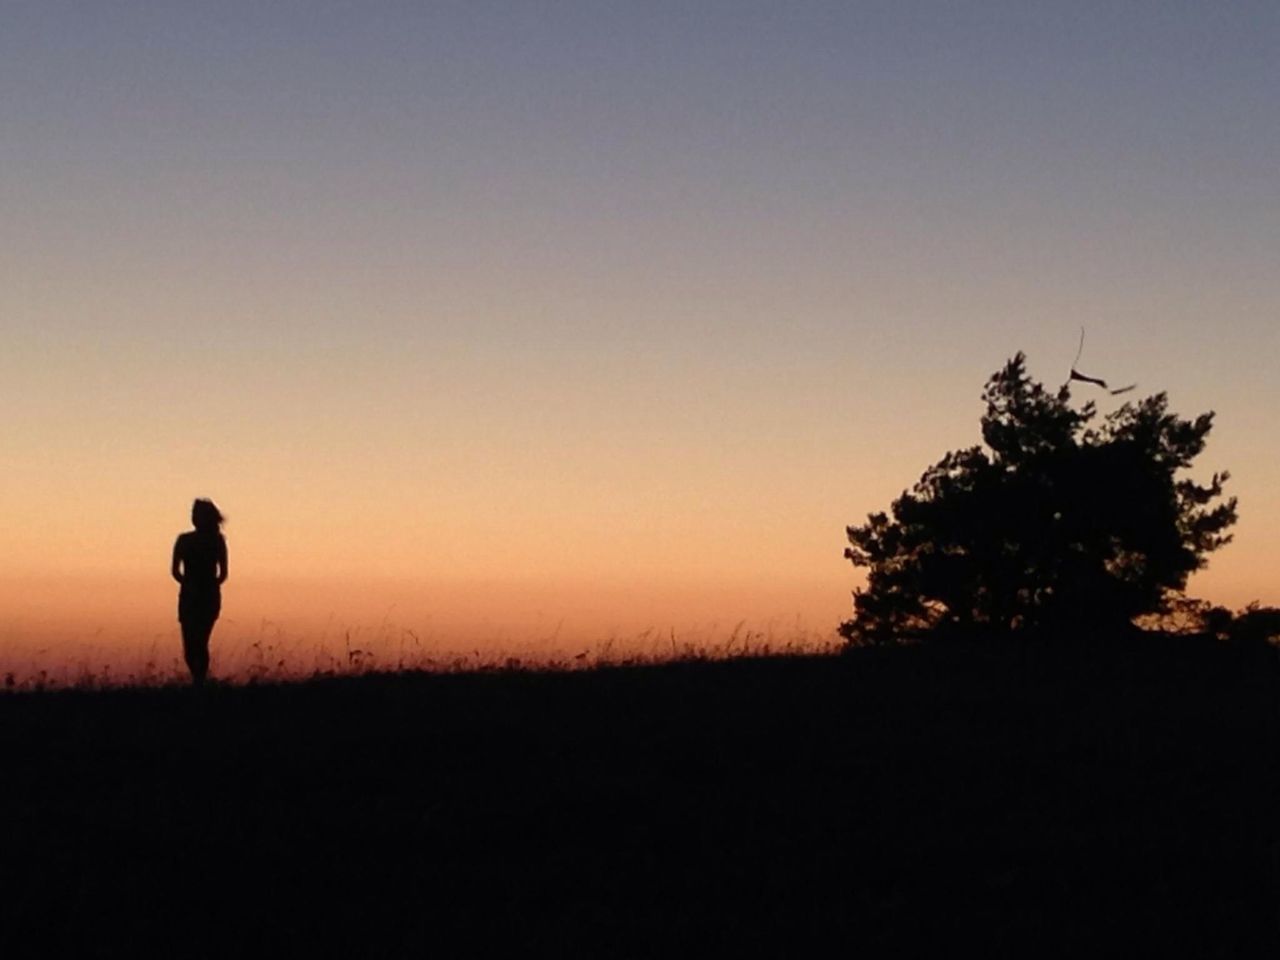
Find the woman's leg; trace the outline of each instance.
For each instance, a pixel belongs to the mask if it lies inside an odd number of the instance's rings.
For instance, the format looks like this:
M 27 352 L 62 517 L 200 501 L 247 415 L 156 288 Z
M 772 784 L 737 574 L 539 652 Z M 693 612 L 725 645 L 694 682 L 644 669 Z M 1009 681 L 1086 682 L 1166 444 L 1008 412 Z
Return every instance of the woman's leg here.
M 209 661 L 208 645 L 213 623 L 203 619 L 191 619 L 181 622 L 182 631 L 184 658 L 192 676 L 193 685 L 197 687 L 202 686 L 207 676 Z

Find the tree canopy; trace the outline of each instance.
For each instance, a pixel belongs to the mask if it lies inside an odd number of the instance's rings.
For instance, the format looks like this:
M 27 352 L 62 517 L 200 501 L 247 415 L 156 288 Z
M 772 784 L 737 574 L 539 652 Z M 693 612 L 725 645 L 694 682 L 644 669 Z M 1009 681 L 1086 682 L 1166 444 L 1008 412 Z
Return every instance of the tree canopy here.
M 841 634 L 852 643 L 894 641 L 908 635 L 975 628 L 997 631 L 1118 628 L 1145 614 L 1159 613 L 1184 590 L 1190 574 L 1205 564 L 1206 555 L 1227 543 L 1237 515 L 1235 498 L 1223 498 L 1224 471 L 1199 484 L 1184 474 L 1204 448 L 1214 417 L 1210 412 L 1185 421 L 1169 411 L 1164 392 L 1127 404 L 1099 419 L 1093 402 L 1073 407 L 1068 386 L 1052 393 L 1027 375 L 1025 356 L 1020 352 L 988 380 L 983 394 L 982 445 L 948 453 L 883 512 L 870 514 L 865 524 L 846 528 L 851 546 L 844 553 L 855 566 L 868 568 L 866 587 L 854 592 L 854 617 L 841 626 Z

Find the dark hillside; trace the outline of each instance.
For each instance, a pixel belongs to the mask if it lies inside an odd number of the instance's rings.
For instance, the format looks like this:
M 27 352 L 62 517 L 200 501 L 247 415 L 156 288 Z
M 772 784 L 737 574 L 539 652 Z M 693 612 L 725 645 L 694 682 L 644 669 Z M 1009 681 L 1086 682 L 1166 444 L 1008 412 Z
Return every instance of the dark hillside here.
M 367 956 L 457 955 L 459 940 L 478 953 L 504 945 L 523 954 L 656 956 L 734 950 L 812 953 L 819 940 L 857 950 L 977 947 L 1078 955 L 1115 947 L 1198 956 L 1280 956 L 1280 688 L 1274 658 L 1182 641 L 1150 641 L 1119 652 L 937 648 L 869 650 L 849 656 L 683 663 L 559 674 L 386 675 L 273 687 L 211 689 L 202 699 L 180 689 L 18 694 L 0 697 L 4 782 L 0 813 L 0 928 L 9 947 L 30 939 L 45 957 L 121 952 L 228 957 L 271 951 Z

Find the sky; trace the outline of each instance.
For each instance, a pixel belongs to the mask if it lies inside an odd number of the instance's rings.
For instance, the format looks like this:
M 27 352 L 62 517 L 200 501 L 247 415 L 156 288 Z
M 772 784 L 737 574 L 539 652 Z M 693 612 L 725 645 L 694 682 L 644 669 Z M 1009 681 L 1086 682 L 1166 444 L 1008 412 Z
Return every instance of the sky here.
M 743 621 L 775 637 L 830 634 L 860 577 L 842 556 L 845 526 L 883 508 L 946 451 L 977 442 L 982 382 L 1015 351 L 1026 351 L 1034 377 L 1060 384 L 1087 327 L 1082 370 L 1168 394 L 1177 413 L 1217 412 L 1201 475 L 1227 467 L 1241 510 L 1235 538 L 1192 583 L 1192 592 L 1226 604 L 1275 602 L 1280 532 L 1280 381 L 1273 370 L 1280 346 L 1280 6 L 1269 2 L 662 2 L 76 2 L 7 0 L 0 14 L 0 647 L 169 645 L 177 633 L 168 553 L 196 495 L 214 497 L 226 514 L 232 567 L 218 638 L 410 631 L 444 645 L 579 645 L 649 632 L 710 637 Z

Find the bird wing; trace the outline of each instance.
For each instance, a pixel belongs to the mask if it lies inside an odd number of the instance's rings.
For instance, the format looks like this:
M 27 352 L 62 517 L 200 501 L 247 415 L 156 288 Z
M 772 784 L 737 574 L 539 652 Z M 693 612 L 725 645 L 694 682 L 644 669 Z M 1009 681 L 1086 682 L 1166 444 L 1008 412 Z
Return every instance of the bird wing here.
M 1105 380 L 1080 373 L 1076 368 L 1082 355 L 1085 335 L 1085 330 L 1082 325 L 1077 354 L 1070 370 L 1069 381 L 1081 381 L 1093 384 L 1109 391 L 1112 396 L 1128 393 L 1136 388 L 1136 383 L 1111 390 Z
M 1073 367 L 1070 372 L 1070 380 L 1078 380 L 1094 384 L 1108 390 L 1108 384 L 1102 379 L 1089 376 L 1080 373 Z

